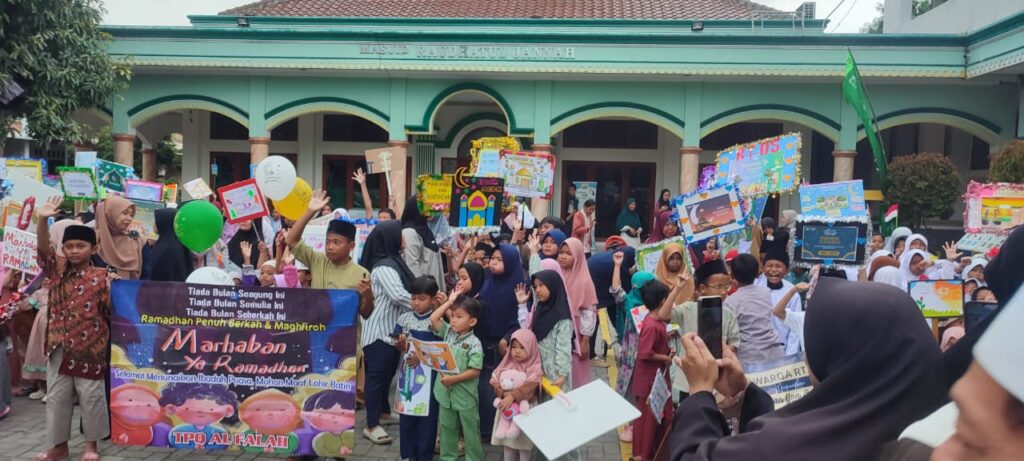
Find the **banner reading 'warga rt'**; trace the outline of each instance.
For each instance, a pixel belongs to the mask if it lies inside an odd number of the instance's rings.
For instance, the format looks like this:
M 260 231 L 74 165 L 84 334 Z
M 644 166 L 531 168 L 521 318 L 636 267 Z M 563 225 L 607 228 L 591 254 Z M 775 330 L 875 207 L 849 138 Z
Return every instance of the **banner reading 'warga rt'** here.
M 354 449 L 355 402 L 355 321 L 359 295 L 349 290 L 246 288 L 118 280 L 112 287 L 114 313 L 111 332 L 111 436 L 115 444 L 215 450 L 242 450 L 247 452 L 345 457 Z

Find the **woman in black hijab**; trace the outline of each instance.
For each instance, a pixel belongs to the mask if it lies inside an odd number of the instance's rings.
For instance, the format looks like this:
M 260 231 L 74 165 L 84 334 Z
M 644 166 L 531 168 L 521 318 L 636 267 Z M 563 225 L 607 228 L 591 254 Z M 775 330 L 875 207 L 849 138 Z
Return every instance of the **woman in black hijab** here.
M 229 260 L 240 268 L 243 268 L 245 264 L 241 249 L 241 242 L 248 242 L 252 248 L 252 257 L 255 259 L 259 253 L 258 246 L 261 241 L 260 235 L 257 229 L 261 223 L 260 220 L 241 222 L 237 231 L 228 242 L 228 254 Z M 251 260 L 249 264 L 253 265 L 257 264 L 255 260 Z
M 985 281 L 994 294 L 999 305 L 994 313 L 976 326 L 972 326 L 965 336 L 958 341 L 955 345 L 945 352 L 943 357 L 946 374 L 947 389 L 963 376 L 973 359 L 972 352 L 975 344 L 1004 306 L 1024 283 L 1024 226 L 1018 226 L 1011 233 L 1001 247 L 999 253 L 985 268 Z
M 748 384 L 734 357 L 727 353 L 720 369 L 703 344 L 695 341 L 691 333 L 684 337 L 685 356 L 681 360 L 692 389 L 699 389 L 682 402 L 676 413 L 671 441 L 671 459 L 675 461 L 772 459 L 830 461 L 873 459 L 883 445 L 895 440 L 906 426 L 927 413 L 929 406 L 942 396 L 940 353 L 919 309 L 906 293 L 884 284 L 821 279 L 806 314 L 805 335 L 806 359 L 815 387 L 810 393 L 778 411 L 770 412 L 771 398 L 754 384 Z M 723 408 L 740 408 L 740 435 L 728 437 L 729 427 L 710 390 L 712 385 L 726 395 Z
M 157 209 L 154 214 L 155 227 L 159 237 L 153 248 L 148 254 L 149 260 L 146 264 L 149 268 L 149 280 L 155 281 L 184 282 L 194 269 L 194 264 L 192 254 L 179 240 L 174 231 L 174 220 L 177 212 L 175 208 Z
M 471 298 L 477 298 L 480 291 L 484 283 L 486 275 L 486 271 L 480 264 L 473 262 L 466 262 L 459 270 L 459 284 L 463 286 L 463 296 Z M 466 290 L 466 285 L 470 286 Z

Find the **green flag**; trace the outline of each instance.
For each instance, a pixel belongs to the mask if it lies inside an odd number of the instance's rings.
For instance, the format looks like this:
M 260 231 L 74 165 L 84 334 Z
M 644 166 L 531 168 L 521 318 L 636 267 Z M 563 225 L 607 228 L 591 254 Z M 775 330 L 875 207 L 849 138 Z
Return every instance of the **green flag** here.
M 843 89 L 843 99 L 854 108 L 863 124 L 875 161 L 876 169 L 882 182 L 886 182 L 887 171 L 886 156 L 879 138 L 873 110 L 851 51 L 848 51 Z

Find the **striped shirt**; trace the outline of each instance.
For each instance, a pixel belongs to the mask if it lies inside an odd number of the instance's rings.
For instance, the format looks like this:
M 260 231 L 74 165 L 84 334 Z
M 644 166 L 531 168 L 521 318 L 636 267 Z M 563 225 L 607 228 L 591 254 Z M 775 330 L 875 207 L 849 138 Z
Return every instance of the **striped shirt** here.
M 392 345 L 391 335 L 402 313 L 411 311 L 411 296 L 404 288 L 400 277 L 397 271 L 390 267 L 381 265 L 371 270 L 371 286 L 374 296 L 375 307 L 369 318 L 363 321 L 362 330 L 361 345 L 365 347 L 379 340 Z

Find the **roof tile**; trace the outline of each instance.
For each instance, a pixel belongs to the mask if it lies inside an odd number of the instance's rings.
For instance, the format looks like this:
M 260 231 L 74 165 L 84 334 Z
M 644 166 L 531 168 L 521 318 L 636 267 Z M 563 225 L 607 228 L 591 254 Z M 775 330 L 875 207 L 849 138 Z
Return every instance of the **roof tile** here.
M 417 18 L 425 17 L 448 18 L 545 18 L 570 19 L 750 19 L 752 11 L 776 11 L 766 6 L 746 0 L 262 0 L 223 11 L 220 15 L 247 16 L 351 17 L 394 17 Z

